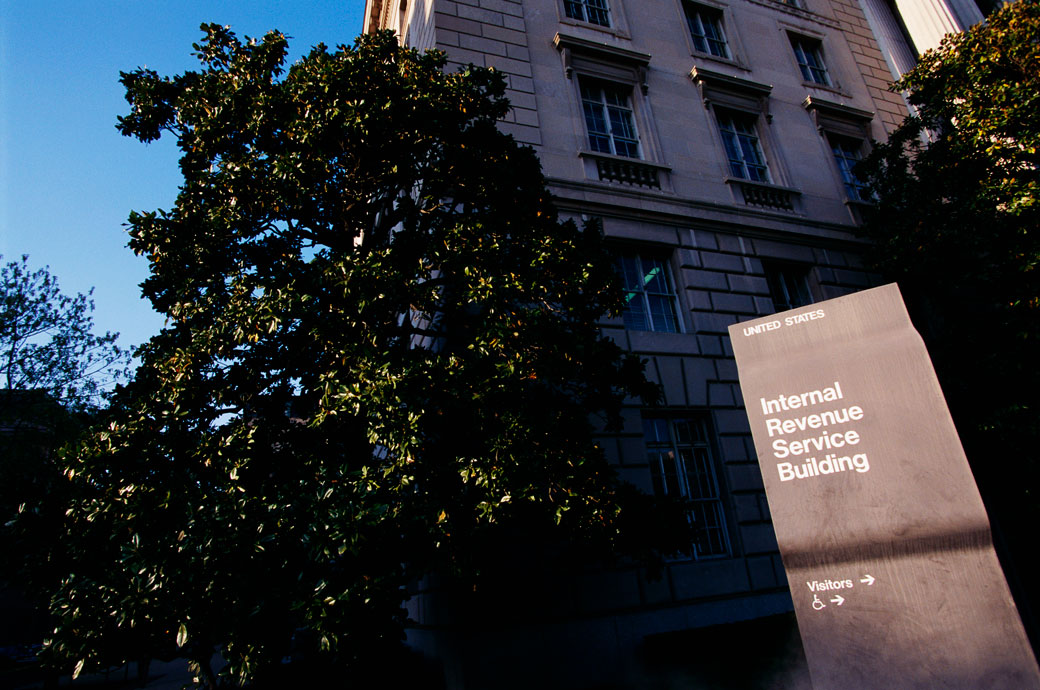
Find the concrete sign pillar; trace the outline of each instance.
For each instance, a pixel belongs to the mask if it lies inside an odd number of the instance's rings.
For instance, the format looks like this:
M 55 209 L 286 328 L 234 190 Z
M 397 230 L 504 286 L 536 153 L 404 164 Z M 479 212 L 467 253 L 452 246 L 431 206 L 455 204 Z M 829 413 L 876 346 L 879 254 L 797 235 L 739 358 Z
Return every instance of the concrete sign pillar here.
M 897 287 L 890 285 L 732 326 L 729 330 L 745 403 L 814 688 L 841 690 L 867 688 L 1040 689 L 1040 673 L 993 548 L 989 522 L 924 344 L 910 322 Z

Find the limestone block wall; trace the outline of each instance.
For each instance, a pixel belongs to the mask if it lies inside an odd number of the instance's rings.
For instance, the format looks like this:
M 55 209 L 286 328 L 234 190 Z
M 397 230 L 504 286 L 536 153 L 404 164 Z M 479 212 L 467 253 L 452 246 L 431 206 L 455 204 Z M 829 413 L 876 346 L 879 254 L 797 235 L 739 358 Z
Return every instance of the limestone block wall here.
M 878 46 L 878 42 L 858 0 L 828 0 L 832 6 L 835 18 L 839 21 L 855 60 L 862 74 L 867 89 L 874 103 L 879 120 L 883 127 L 883 136 L 891 133 L 902 121 L 908 113 L 908 107 L 902 96 L 888 89 L 894 77 Z
M 448 69 L 454 71 L 470 64 L 497 69 L 506 76 L 508 86 L 507 95 L 513 107 L 501 125 L 502 130 L 512 134 L 522 143 L 541 144 L 537 106 L 535 98 L 523 3 L 517 0 L 426 0 L 434 4 L 433 22 L 437 28 L 435 46 L 447 53 L 449 60 Z
M 667 226 L 609 217 L 602 219 L 607 236 L 624 237 L 623 248 L 653 247 L 658 256 L 666 257 L 674 278 L 680 312 L 681 334 L 626 330 L 618 318 L 605 324 L 605 332 L 630 351 L 645 359 L 647 376 L 660 385 L 664 397 L 656 408 L 634 405 L 625 412 L 625 426 L 619 434 L 604 435 L 600 442 L 622 477 L 647 491 L 652 490 L 642 423 L 644 415 L 707 415 L 714 435 L 714 454 L 732 552 L 725 559 L 679 560 L 668 565 L 662 583 L 628 584 L 629 604 L 653 605 L 686 603 L 706 598 L 765 595 L 788 587 L 777 547 L 727 331 L 729 325 L 776 312 L 766 277 L 767 264 L 805 267 L 814 299 L 821 300 L 847 294 L 876 283 L 879 278 L 864 269 L 854 245 L 820 242 L 814 244 L 704 227 Z M 641 235 L 655 238 L 654 245 L 632 244 L 630 238 Z

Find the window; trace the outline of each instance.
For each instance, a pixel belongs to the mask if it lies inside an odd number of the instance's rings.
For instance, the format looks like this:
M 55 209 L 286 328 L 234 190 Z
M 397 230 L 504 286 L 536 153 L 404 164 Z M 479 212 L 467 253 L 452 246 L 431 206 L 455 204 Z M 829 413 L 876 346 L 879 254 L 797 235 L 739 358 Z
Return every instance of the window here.
M 643 256 L 639 254 L 626 254 L 619 257 L 617 263 L 625 294 L 625 304 L 623 312 L 623 321 L 626 328 L 632 330 L 667 332 L 674 333 L 679 331 L 676 304 L 676 294 L 667 264 L 660 258 Z
M 759 182 L 770 182 L 770 177 L 764 156 L 762 152 L 753 116 L 721 111 L 717 115 L 717 121 L 732 175 L 737 178 Z
M 874 113 L 809 95 L 803 103 L 825 143 L 831 152 L 848 201 L 870 203 L 872 199 L 865 183 L 856 175 L 855 170 L 871 137 L 871 123 Z M 858 208 L 859 204 L 846 204 L 855 222 L 863 223 L 862 210 Z
M 567 17 L 581 21 L 595 24 L 606 27 L 610 27 L 610 18 L 607 4 L 607 0 L 564 0 L 565 12 Z
M 616 84 L 583 78 L 580 82 L 583 111 L 588 132 L 589 146 L 593 151 L 633 158 L 640 158 L 640 148 L 629 97 L 630 89 Z
M 716 9 L 692 3 L 686 3 L 684 7 L 686 19 L 693 43 L 696 51 L 728 59 L 730 56 L 722 24 L 722 13 Z
M 805 81 L 825 85 L 831 85 L 822 55 L 822 47 L 820 41 L 802 36 L 790 35 L 791 44 L 800 70 Z
M 719 141 L 722 145 L 721 152 L 728 164 L 725 181 L 740 201 L 747 205 L 783 211 L 795 211 L 798 190 L 785 186 L 782 159 L 767 161 L 764 151 L 776 154 L 779 150 L 774 140 L 769 139 L 769 132 L 760 128 L 760 122 L 771 122 L 770 105 L 771 86 L 707 69 L 697 64 L 689 74 L 700 91 L 702 98 L 713 114 L 719 131 Z
M 730 552 L 718 481 L 712 456 L 707 420 L 702 416 L 690 418 L 643 418 L 644 437 L 654 492 L 659 495 L 671 495 L 685 498 L 690 504 L 688 516 L 695 530 L 694 557 L 723 556 Z
M 848 199 L 855 201 L 868 201 L 870 197 L 865 184 L 855 173 L 855 167 L 861 159 L 861 143 L 851 139 L 835 136 L 830 136 L 829 141 Z
M 814 300 L 810 291 L 808 278 L 809 270 L 807 266 L 795 264 L 771 264 L 764 267 L 769 291 L 776 311 L 781 312 L 811 304 Z

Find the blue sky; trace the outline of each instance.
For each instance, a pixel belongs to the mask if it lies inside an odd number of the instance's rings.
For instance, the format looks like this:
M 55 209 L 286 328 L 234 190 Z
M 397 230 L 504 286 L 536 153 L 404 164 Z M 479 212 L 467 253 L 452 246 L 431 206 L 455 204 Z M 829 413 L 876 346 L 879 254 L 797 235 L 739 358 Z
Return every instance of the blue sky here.
M 260 36 L 275 28 L 290 36 L 291 59 L 296 59 L 316 43 L 349 44 L 361 30 L 364 0 L 211 1 L 179 0 L 0 0 L 0 253 L 5 263 L 28 253 L 32 267 L 48 265 L 67 295 L 94 288 L 96 332 L 119 331 L 122 345 L 138 345 L 162 328 L 163 320 L 140 295 L 139 284 L 147 275 L 147 261 L 128 250 L 124 224 L 130 211 L 172 207 L 180 180 L 174 142 L 165 140 L 146 145 L 120 135 L 115 128 L 116 118 L 128 111 L 118 73 L 145 66 L 165 75 L 196 68 L 190 45 L 200 39 L 199 24 L 211 21 L 230 26 L 239 36 Z

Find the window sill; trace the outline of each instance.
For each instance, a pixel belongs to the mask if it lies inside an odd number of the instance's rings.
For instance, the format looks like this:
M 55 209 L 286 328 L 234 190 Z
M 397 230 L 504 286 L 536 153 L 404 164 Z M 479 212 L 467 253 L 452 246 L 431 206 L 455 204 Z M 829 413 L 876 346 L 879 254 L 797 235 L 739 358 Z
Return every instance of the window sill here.
M 846 198 L 844 202 L 855 224 L 859 225 L 863 225 L 865 221 L 865 216 L 868 211 L 876 206 L 876 203 L 872 201 L 858 200 Z
M 700 355 L 696 339 L 689 336 L 694 332 L 682 323 L 678 332 L 658 331 L 643 331 L 625 328 L 623 332 L 627 335 L 628 344 L 634 351 L 647 352 L 651 351 L 663 354 L 680 355 Z
M 645 67 L 650 63 L 651 55 L 608 44 L 594 41 L 581 37 L 558 32 L 553 39 L 554 46 L 559 50 L 573 50 L 578 52 L 592 55 L 602 60 Z
M 721 90 L 726 90 L 749 94 L 759 98 L 768 97 L 772 90 L 772 86 L 737 77 L 695 66 L 688 75 L 699 86 L 707 86 Z
M 582 21 L 561 15 L 559 22 L 564 25 L 592 30 L 626 40 L 630 40 L 630 35 L 626 32 L 617 27 L 609 26 L 605 26 L 591 22 Z
M 803 80 L 803 86 L 806 88 L 820 91 L 824 91 L 843 98 L 850 98 L 839 85 L 824 84 L 817 82 Z M 807 96 L 806 101 L 811 100 L 811 96 Z
M 579 151 L 580 158 L 594 160 L 599 180 L 605 182 L 616 182 L 628 185 L 657 189 L 661 189 L 661 172 L 666 173 L 670 171 L 670 167 L 641 159 L 637 159 L 590 151 Z
M 723 65 L 741 70 L 745 72 L 751 72 L 750 68 L 733 58 L 725 58 L 711 54 L 693 50 L 690 55 L 698 60 L 703 60 L 720 65 Z
M 828 19 L 819 14 L 800 5 L 805 3 L 793 4 L 779 0 L 751 0 L 751 2 L 762 6 L 780 10 L 788 14 L 813 21 L 824 23 L 832 23 L 833 20 L 828 21 Z
M 788 211 L 795 211 L 795 199 L 802 194 L 799 190 L 770 183 L 759 182 L 733 177 L 725 177 L 726 183 L 739 189 L 745 205 Z

